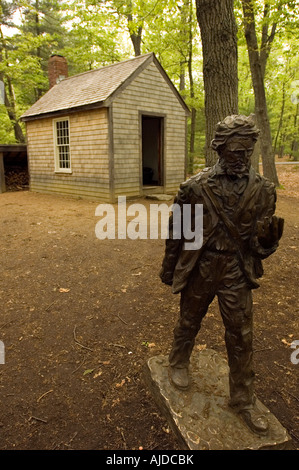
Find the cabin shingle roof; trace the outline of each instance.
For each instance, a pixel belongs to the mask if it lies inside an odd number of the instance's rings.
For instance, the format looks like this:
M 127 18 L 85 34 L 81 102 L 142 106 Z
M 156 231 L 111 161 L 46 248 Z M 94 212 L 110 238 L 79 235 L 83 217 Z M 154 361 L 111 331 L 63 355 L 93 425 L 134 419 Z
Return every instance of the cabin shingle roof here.
M 65 110 L 69 110 L 73 108 L 80 108 L 95 105 L 104 105 L 104 102 L 109 98 L 136 72 L 153 59 L 154 55 L 152 52 L 138 57 L 79 74 L 65 79 L 55 85 L 21 116 L 23 120 L 27 120 L 31 118 L 50 114 Z

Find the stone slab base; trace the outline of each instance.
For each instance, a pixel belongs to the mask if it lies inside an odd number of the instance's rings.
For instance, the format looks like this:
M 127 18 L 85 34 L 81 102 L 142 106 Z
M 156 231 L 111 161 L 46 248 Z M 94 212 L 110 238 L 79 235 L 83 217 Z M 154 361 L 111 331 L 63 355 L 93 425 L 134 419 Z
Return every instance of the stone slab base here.
M 168 356 L 156 356 L 149 359 L 145 367 L 144 378 L 158 406 L 168 421 L 178 440 L 182 449 L 189 450 L 256 450 L 269 449 L 273 450 L 292 449 L 291 440 L 286 430 L 269 410 L 258 400 L 258 405 L 266 414 L 269 424 L 269 431 L 267 436 L 259 436 L 250 430 L 238 415 L 237 415 L 228 407 L 229 395 L 228 368 L 226 360 L 213 350 L 193 351 L 190 367 L 191 387 L 186 391 L 180 391 L 171 384 L 168 377 Z

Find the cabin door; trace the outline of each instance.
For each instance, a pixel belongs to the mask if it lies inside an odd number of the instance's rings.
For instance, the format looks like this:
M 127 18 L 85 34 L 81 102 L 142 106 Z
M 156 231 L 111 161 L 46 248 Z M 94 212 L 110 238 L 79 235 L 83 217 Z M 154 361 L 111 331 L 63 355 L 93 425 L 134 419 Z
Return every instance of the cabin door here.
M 163 117 L 156 117 L 144 115 L 142 117 L 142 171 L 143 185 L 162 186 L 163 184 L 163 141 L 162 137 L 163 129 Z

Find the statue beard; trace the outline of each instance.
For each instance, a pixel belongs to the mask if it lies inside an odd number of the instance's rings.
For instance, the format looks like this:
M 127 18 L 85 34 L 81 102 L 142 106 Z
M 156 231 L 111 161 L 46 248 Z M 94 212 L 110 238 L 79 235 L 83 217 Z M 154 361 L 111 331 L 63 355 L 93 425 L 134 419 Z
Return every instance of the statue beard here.
M 250 167 L 250 161 L 246 164 L 242 162 L 241 164 L 237 165 L 233 165 L 228 163 L 224 158 L 219 158 L 219 162 L 222 168 L 227 175 L 236 178 L 241 178 L 244 176 L 248 176 Z

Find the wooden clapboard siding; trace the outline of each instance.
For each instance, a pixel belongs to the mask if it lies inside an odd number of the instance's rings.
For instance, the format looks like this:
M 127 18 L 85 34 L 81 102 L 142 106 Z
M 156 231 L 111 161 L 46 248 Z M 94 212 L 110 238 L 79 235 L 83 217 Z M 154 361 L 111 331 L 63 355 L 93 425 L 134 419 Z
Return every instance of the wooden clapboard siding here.
M 55 173 L 54 144 L 53 118 L 46 118 L 27 122 L 28 153 L 30 173 L 30 186 L 31 190 L 42 192 L 54 192 L 62 194 L 70 194 L 84 197 L 99 198 L 110 201 L 109 151 L 108 112 L 106 108 L 84 111 L 64 116 L 69 118 L 70 126 L 70 138 L 71 174 Z
M 120 77 L 127 77 L 119 83 L 119 76 L 114 77 L 115 89 L 107 86 L 104 79 L 102 83 L 108 95 L 99 95 L 99 101 L 93 101 L 92 88 L 86 86 L 85 82 L 87 75 L 83 74 L 76 78 L 76 83 L 82 87 L 87 100 L 80 112 L 73 101 L 68 102 L 72 107 L 69 114 L 58 108 L 61 103 L 53 92 L 49 93 L 46 104 L 39 103 L 36 109 L 45 114 L 43 118 L 31 112 L 25 116 L 27 126 L 29 167 L 31 189 L 35 191 L 64 194 L 101 199 L 114 202 L 117 196 L 122 195 L 133 197 L 143 194 L 142 175 L 142 137 L 141 132 L 142 114 L 163 117 L 163 180 L 158 188 L 162 192 L 174 193 L 185 178 L 186 154 L 186 116 L 188 109 L 172 86 L 153 54 L 149 54 L 141 59 L 137 59 L 139 66 L 133 60 L 124 62 L 126 72 Z M 71 172 L 67 173 L 55 172 L 53 123 L 54 115 L 60 118 L 69 117 L 70 128 Z M 93 83 L 91 79 L 98 76 L 93 71 L 89 77 L 95 88 L 100 92 L 99 81 Z M 57 85 L 67 90 L 71 80 L 66 80 Z M 111 71 L 115 70 L 112 65 L 104 76 L 111 81 Z M 53 100 L 56 107 L 53 112 Z
M 175 192 L 185 177 L 186 133 L 186 112 L 154 62 L 139 74 L 131 84 L 124 89 L 122 93 L 113 100 L 113 120 L 115 195 L 123 194 L 124 189 L 132 195 L 142 195 L 141 170 L 142 161 L 141 152 L 141 132 L 140 113 L 150 113 L 159 116 L 164 116 L 164 191 Z
M 81 197 L 88 199 L 94 199 L 106 201 L 110 201 L 110 196 L 108 192 L 103 189 L 100 185 L 97 185 L 87 182 L 83 184 L 69 180 L 66 185 L 60 182 L 53 184 L 48 178 L 43 180 L 31 182 L 30 188 L 32 192 L 33 191 L 45 193 L 53 193 Z

